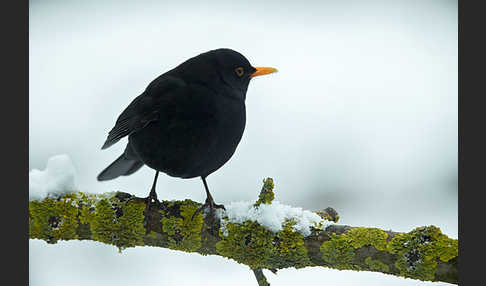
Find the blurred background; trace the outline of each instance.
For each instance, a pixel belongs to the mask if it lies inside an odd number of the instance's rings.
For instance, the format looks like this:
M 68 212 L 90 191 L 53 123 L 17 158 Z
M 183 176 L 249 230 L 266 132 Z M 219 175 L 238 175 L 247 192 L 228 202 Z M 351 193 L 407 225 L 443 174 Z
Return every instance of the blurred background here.
M 280 73 L 252 80 L 247 93 L 247 123 L 244 135 L 235 154 L 229 162 L 207 179 L 216 203 L 244 200 L 256 200 L 264 178 L 271 177 L 275 180 L 276 201 L 314 211 L 331 206 L 340 213 L 340 224 L 376 227 L 406 232 L 423 225 L 437 225 L 449 236 L 457 239 L 457 80 L 458 76 L 457 1 L 438 0 L 380 1 L 119 1 L 61 1 L 31 0 L 29 10 L 29 169 L 44 169 L 49 156 L 65 153 L 70 156 L 77 171 L 76 183 L 81 191 L 97 193 L 119 190 L 141 196 L 147 196 L 155 173 L 146 166 L 131 176 L 101 183 L 96 181 L 97 174 L 123 152 L 127 138 L 105 151 L 100 148 L 121 111 L 156 77 L 187 59 L 205 51 L 222 47 L 232 48 L 244 54 L 254 66 L 274 66 Z M 245 266 L 221 257 L 192 254 L 157 248 L 139 247 L 125 250 L 121 255 L 115 247 L 93 242 L 69 241 L 50 245 L 38 240 L 29 240 L 30 285 L 168 285 L 192 285 L 199 283 L 217 285 L 257 285 L 252 272 Z M 344 271 L 320 268 L 283 269 L 276 275 L 265 271 L 271 285 L 291 285 L 325 281 L 329 284 L 356 285 L 448 285 L 444 283 L 430 283 L 376 273 Z M 160 175 L 157 190 L 160 199 L 190 199 L 201 202 L 206 198 L 200 178 L 186 180 Z

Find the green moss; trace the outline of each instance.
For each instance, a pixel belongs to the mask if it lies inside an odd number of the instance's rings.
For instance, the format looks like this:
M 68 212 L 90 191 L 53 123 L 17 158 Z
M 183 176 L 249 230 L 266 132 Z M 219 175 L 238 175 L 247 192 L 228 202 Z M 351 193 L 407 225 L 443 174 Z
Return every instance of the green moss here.
M 321 217 L 323 219 L 328 221 L 332 221 L 336 223 L 339 221 L 339 216 L 338 214 L 333 208 L 329 207 L 324 210 L 319 210 L 314 212 Z
M 243 223 L 234 223 L 224 222 L 219 232 L 221 240 L 216 243 L 216 250 L 218 254 L 233 259 L 238 262 L 249 266 L 253 269 L 264 268 L 280 269 L 292 266 L 298 268 L 308 266 L 312 264 L 308 256 L 307 250 L 304 245 L 303 235 L 293 230 L 294 221 L 289 220 L 284 223 L 282 231 L 275 233 L 252 221 L 247 221 Z M 263 181 L 264 183 L 258 199 L 254 206 L 257 207 L 263 204 L 271 204 L 274 198 L 274 184 L 272 178 L 268 178 Z
M 395 261 L 394 265 L 398 270 L 400 275 L 412 278 L 433 281 L 438 259 L 446 262 L 458 255 L 457 240 L 451 239 L 441 233 L 440 229 L 434 226 L 416 228 L 408 233 L 401 233 L 397 234 L 387 243 L 388 234 L 380 229 L 372 228 L 354 228 L 340 235 L 332 234 L 329 240 L 322 243 L 320 249 L 324 261 L 339 269 L 346 269 L 359 270 L 359 260 L 356 256 L 356 250 L 365 246 L 372 246 L 381 251 L 385 251 L 397 257 Z M 390 271 L 389 266 L 378 260 L 367 257 L 364 263 L 369 266 L 371 270 L 386 272 Z
M 91 212 L 84 210 L 83 221 L 89 222 L 93 240 L 117 246 L 120 250 L 138 245 L 143 245 L 143 238 L 145 234 L 145 228 L 143 224 L 145 205 L 143 202 L 128 201 L 124 202 L 119 202 L 116 198 L 100 199 L 96 204 L 95 210 Z
M 94 207 L 96 203 L 99 199 L 99 194 L 98 196 L 94 194 L 79 193 L 78 196 L 78 203 L 80 206 L 80 208 L 78 216 L 81 224 L 89 224 L 89 223 L 94 217 L 93 210 L 94 212 Z
M 368 245 L 375 247 L 378 250 L 385 250 L 387 245 L 387 241 L 388 235 L 385 231 L 375 228 L 356 227 L 348 231 L 345 235 L 352 247 L 356 249 Z
M 436 273 L 437 263 L 441 261 L 446 262 L 458 256 L 458 241 L 447 237 L 435 226 L 417 228 L 408 233 L 398 233 L 389 238 L 386 232 L 376 228 L 357 227 L 339 235 L 333 233 L 320 246 L 320 254 L 323 261 L 334 268 L 357 270 L 367 269 L 375 271 L 394 273 L 410 278 L 433 281 Z M 98 195 L 82 193 L 64 195 L 58 199 L 47 198 L 40 202 L 36 201 L 29 202 L 29 236 L 55 244 L 58 240 L 81 239 L 90 238 L 101 242 L 115 245 L 120 249 L 142 245 L 146 236 L 144 224 L 144 211 L 146 206 L 142 201 L 129 201 L 126 196 L 118 198 L 117 193 Z M 278 269 L 290 267 L 302 267 L 314 265 L 309 258 L 302 234 L 293 230 L 294 221 L 287 220 L 281 232 L 273 233 L 257 223 L 248 221 L 240 224 L 223 221 L 224 227 L 220 228 L 219 237 L 220 241 L 216 243 L 216 250 L 218 254 L 247 265 L 254 269 Z M 191 252 L 200 250 L 202 243 L 201 231 L 204 223 L 202 213 L 192 218 L 199 204 L 190 200 L 164 203 L 161 222 L 163 236 L 168 235 L 169 248 Z M 270 203 L 273 199 L 273 180 L 269 178 L 265 180 L 257 204 Z M 151 231 L 147 236 L 155 239 L 162 235 Z M 319 252 L 313 261 L 320 265 Z M 78 238 L 76 232 L 83 228 L 83 234 Z M 373 250 L 370 245 L 380 252 Z
M 197 251 L 201 246 L 201 231 L 203 223 L 203 217 L 201 213 L 197 214 L 193 219 L 192 216 L 199 206 L 199 204 L 190 200 L 186 200 L 181 203 L 178 203 L 180 216 L 181 217 L 169 216 L 161 209 L 162 217 L 161 221 L 162 225 L 162 231 L 169 235 L 169 248 L 189 252 Z M 169 203 L 170 207 L 174 207 L 173 203 Z
M 320 249 L 322 255 L 322 259 L 327 263 L 338 269 L 344 269 L 359 270 L 362 268 L 355 261 L 355 250 L 364 246 L 372 246 L 379 250 L 385 250 L 386 248 L 388 234 L 380 229 L 372 228 L 356 227 L 341 235 L 331 234 L 330 238 L 331 239 L 322 243 Z
M 435 253 L 441 261 L 446 262 L 458 256 L 458 240 L 452 239 L 448 237 L 445 235 L 439 235 L 436 242 L 435 249 Z
M 387 249 L 389 252 L 397 255 L 397 259 L 394 265 L 400 272 L 401 276 L 417 278 L 423 280 L 434 280 L 435 273 L 437 266 L 437 260 L 439 259 L 446 262 L 458 255 L 458 247 L 457 240 L 452 239 L 441 233 L 440 228 L 433 226 L 421 227 L 415 229 L 408 233 L 397 234 L 388 244 Z
M 216 244 L 216 251 L 221 255 L 233 259 L 238 262 L 249 266 L 253 269 L 261 268 L 272 269 L 278 269 L 290 267 L 294 267 L 298 268 L 312 265 L 304 245 L 303 235 L 297 232 L 293 231 L 292 227 L 295 223 L 292 221 L 287 221 L 284 225 L 282 231 L 275 233 L 264 228 L 256 222 L 247 221 L 243 223 L 226 223 L 224 231 L 220 230 L 220 236 L 221 240 Z
M 149 231 L 151 232 L 147 235 L 154 239 L 158 238 L 157 237 L 157 236 L 156 232 L 153 231 Z
M 273 191 L 274 187 L 274 183 L 272 178 L 268 178 L 263 181 L 264 184 L 259 195 L 259 198 L 254 205 L 254 206 L 258 206 L 263 203 L 264 204 L 271 204 L 274 198 L 274 193 Z
M 370 270 L 375 271 L 381 272 L 388 273 L 390 270 L 389 266 L 378 260 L 375 260 L 370 257 L 367 257 L 365 260 L 365 264 L 368 265 Z
M 298 232 L 293 230 L 293 226 L 295 225 L 295 221 L 287 220 L 283 226 L 283 230 L 277 233 L 278 243 L 274 243 L 273 252 L 278 254 L 274 256 L 284 260 L 284 265 L 293 262 L 295 262 L 294 268 L 299 268 L 307 266 L 312 265 L 312 264 L 308 256 L 307 250 L 304 245 L 304 238 L 302 234 Z M 272 264 L 278 265 L 278 263 L 274 263 Z
M 30 237 L 42 239 L 50 243 L 56 243 L 57 240 L 82 239 L 76 235 L 76 230 L 84 224 L 87 225 L 92 217 L 92 213 L 90 211 L 94 210 L 93 204 L 102 197 L 106 197 L 106 194 L 101 195 L 78 192 L 79 193 L 68 193 L 56 198 L 46 198 L 41 201 L 33 201 L 29 202 L 29 229 Z
M 42 201 L 33 201 L 29 202 L 29 238 L 35 238 L 42 239 L 50 243 L 55 243 L 59 240 L 77 239 L 76 230 L 78 226 L 77 215 L 77 207 L 76 207 L 73 195 L 65 195 L 67 196 L 57 199 L 47 198 Z
M 241 224 L 231 223 L 227 223 L 225 226 L 226 237 L 220 230 L 220 236 L 222 240 L 216 243 L 216 249 L 218 254 L 233 259 L 239 263 L 245 264 L 249 266 L 253 269 L 260 268 L 265 268 L 264 261 L 268 248 L 271 247 L 270 241 L 272 241 L 273 234 L 255 222 L 247 221 Z
M 322 259 L 327 263 L 331 264 L 333 268 L 340 269 L 346 269 L 359 270 L 359 266 L 352 263 L 354 259 L 355 253 L 354 249 L 351 245 L 345 234 L 337 235 L 334 233 L 332 233 L 329 240 L 322 243 L 320 247 L 320 251 L 322 255 Z

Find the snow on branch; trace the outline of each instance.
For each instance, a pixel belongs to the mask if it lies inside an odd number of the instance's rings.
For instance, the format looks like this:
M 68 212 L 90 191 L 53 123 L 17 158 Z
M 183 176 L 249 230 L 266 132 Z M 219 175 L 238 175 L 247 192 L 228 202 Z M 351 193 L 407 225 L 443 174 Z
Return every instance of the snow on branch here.
M 252 269 L 260 286 L 268 284 L 261 270 L 268 269 L 274 272 L 281 268 L 319 266 L 342 270 L 371 271 L 427 281 L 442 281 L 458 285 L 458 241 L 443 234 L 437 226 L 418 227 L 407 233 L 392 232 L 370 227 L 354 227 L 336 224 L 338 215 L 331 207 L 317 213 L 281 204 L 274 200 L 273 179 L 264 179 L 264 185 L 257 201 L 231 203 L 226 206 L 226 211 L 217 210 L 214 216 L 202 212 L 192 218 L 193 214 L 201 204 L 190 200 L 153 202 L 148 208 L 145 200 L 126 193 L 116 192 L 101 194 L 92 194 L 80 192 L 70 192 L 32 196 L 29 205 L 29 238 L 55 243 L 59 240 L 93 240 L 116 246 L 121 251 L 126 248 L 140 246 L 160 247 L 206 255 L 218 255 L 248 266 Z

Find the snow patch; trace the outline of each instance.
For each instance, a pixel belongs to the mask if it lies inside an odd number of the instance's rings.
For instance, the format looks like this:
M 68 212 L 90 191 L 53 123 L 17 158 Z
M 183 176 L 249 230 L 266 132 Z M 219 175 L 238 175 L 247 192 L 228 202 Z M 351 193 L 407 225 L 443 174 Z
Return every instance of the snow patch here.
M 246 221 L 255 221 L 267 229 L 273 232 L 278 232 L 283 230 L 283 225 L 287 219 L 294 220 L 293 230 L 299 232 L 305 236 L 311 235 L 311 227 L 319 227 L 320 229 L 324 229 L 328 226 L 335 223 L 323 219 L 315 213 L 301 208 L 282 204 L 277 201 L 273 201 L 272 204 L 262 204 L 258 207 L 254 207 L 254 202 L 247 202 L 233 202 L 225 206 L 226 210 L 220 212 L 221 223 L 224 234 L 226 229 L 225 227 L 227 223 L 242 223 Z
M 48 159 L 45 170 L 32 169 L 29 173 L 29 201 L 36 200 L 42 200 L 47 197 L 57 197 L 64 194 L 76 191 L 75 178 L 76 171 L 69 156 L 65 154 L 59 154 L 61 155 L 56 155 Z

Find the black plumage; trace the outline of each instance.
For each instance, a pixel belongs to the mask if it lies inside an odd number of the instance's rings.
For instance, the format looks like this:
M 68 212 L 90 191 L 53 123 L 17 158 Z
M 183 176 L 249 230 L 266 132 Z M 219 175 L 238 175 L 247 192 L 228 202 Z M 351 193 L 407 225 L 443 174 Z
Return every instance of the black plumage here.
M 273 72 L 277 69 L 261 67 L 254 68 L 243 55 L 230 49 L 218 49 L 201 54 L 186 61 L 175 68 L 161 75 L 151 82 L 143 93 L 134 99 L 118 118 L 102 148 L 108 148 L 127 135 L 128 143 L 123 154 L 97 176 L 99 181 L 109 180 L 134 173 L 144 165 L 156 170 L 156 174 L 149 198 L 156 200 L 155 186 L 159 171 L 174 177 L 187 178 L 201 177 L 207 193 L 206 206 L 212 207 L 223 207 L 215 204 L 207 188 L 206 177 L 224 165 L 233 155 L 244 132 L 246 119 L 245 101 L 248 84 L 253 77 Z

